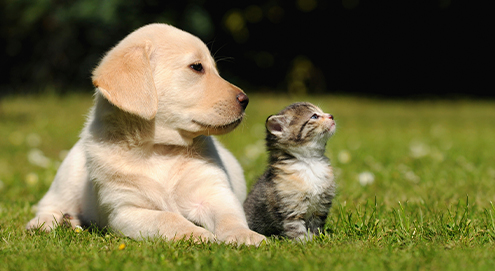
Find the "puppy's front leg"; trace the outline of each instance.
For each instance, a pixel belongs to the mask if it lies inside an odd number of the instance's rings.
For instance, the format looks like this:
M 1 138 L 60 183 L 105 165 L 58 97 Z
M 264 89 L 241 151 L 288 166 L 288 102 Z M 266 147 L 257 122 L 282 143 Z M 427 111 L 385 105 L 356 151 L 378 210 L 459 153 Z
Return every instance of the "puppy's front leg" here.
M 121 207 L 115 212 L 109 216 L 109 226 L 114 229 L 123 234 L 134 239 L 140 239 L 150 237 L 157 237 L 157 236 L 171 240 L 187 239 L 191 238 L 196 241 L 212 241 L 215 239 L 213 234 L 204 228 L 196 226 L 181 215 L 173 212 L 145 209 L 133 206 Z
M 233 243 L 250 245 L 254 245 L 258 246 L 266 237 L 253 231 L 248 228 L 247 223 L 242 212 L 225 212 L 225 210 L 217 210 L 214 223 L 215 225 L 215 233 L 218 239 L 227 243 Z
M 179 205 L 184 216 L 190 220 L 195 222 L 214 232 L 218 240 L 224 242 L 251 245 L 259 245 L 265 238 L 265 237 L 249 229 L 247 223 L 242 207 L 240 203 L 230 188 L 225 185 L 220 184 L 212 185 L 212 182 L 194 187 L 188 185 L 188 197 L 183 199 Z

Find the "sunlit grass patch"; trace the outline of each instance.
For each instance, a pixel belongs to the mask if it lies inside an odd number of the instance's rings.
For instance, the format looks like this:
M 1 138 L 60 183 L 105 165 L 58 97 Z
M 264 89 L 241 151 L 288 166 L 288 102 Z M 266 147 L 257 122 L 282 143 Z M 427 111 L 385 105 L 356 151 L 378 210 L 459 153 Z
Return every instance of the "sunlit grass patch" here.
M 335 171 L 338 192 L 322 235 L 305 244 L 274 238 L 259 248 L 212 243 L 198 244 L 186 240 L 173 243 L 156 240 L 135 241 L 107 231 L 84 229 L 78 231 L 62 227 L 50 233 L 24 231 L 24 226 L 34 214 L 32 208 L 47 191 L 62 160 L 77 140 L 92 102 L 91 95 L 7 97 L 0 102 L 0 235 L 0 270 L 67 270 L 156 269 L 189 270 L 282 270 L 321 269 L 344 270 L 390 269 L 397 270 L 492 270 L 495 266 L 493 254 L 495 246 L 495 161 L 495 101 L 404 101 L 364 99 L 357 97 L 326 96 L 294 98 L 284 96 L 253 94 L 243 122 L 234 132 L 217 138 L 238 158 L 244 169 L 249 188 L 263 172 L 267 163 L 264 142 L 266 118 L 293 102 L 305 100 L 316 104 L 326 112 L 333 114 L 337 123 L 337 133 L 328 141 L 327 152 Z

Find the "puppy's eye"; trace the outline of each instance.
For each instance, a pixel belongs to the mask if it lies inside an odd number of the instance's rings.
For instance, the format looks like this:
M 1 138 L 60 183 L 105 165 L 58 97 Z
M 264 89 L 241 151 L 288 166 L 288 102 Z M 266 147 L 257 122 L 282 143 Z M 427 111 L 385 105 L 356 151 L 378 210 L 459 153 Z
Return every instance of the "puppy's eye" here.
M 317 119 L 320 117 L 316 114 L 313 114 L 310 119 Z
M 198 62 L 198 63 L 191 64 L 190 67 L 191 68 L 196 71 L 199 72 L 204 72 L 204 69 L 201 63 Z

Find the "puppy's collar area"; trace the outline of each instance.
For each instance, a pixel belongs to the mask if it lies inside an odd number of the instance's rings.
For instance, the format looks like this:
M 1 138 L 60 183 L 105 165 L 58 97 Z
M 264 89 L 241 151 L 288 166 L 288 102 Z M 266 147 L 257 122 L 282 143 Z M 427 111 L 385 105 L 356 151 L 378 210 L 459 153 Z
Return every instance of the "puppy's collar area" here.
M 162 145 L 181 146 L 185 147 L 189 146 L 193 144 L 193 139 L 199 134 L 194 134 L 190 132 L 184 130 L 178 129 L 172 129 L 164 127 L 155 127 L 155 135 L 153 139 L 153 143 L 158 145 Z

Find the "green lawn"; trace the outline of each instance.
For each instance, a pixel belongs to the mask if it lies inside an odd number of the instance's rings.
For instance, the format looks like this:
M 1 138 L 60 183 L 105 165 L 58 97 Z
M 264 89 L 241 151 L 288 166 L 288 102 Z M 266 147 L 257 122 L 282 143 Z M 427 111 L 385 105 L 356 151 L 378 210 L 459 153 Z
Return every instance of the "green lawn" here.
M 67 96 L 13 97 L 2 99 L 0 106 L 0 270 L 150 270 L 154 269 L 189 270 L 464 270 L 495 270 L 495 205 L 495 121 L 495 101 L 446 100 L 418 101 L 373 100 L 354 97 L 323 96 L 294 99 L 270 95 L 251 94 L 245 121 L 234 132 L 218 138 L 230 149 L 243 165 L 249 188 L 264 170 L 266 155 L 264 151 L 264 122 L 268 115 L 276 113 L 290 103 L 303 100 L 315 103 L 325 111 L 334 115 L 337 123 L 337 132 L 328 143 L 327 152 L 337 175 L 338 194 L 326 225 L 325 234 L 304 245 L 285 240 L 272 240 L 261 247 L 238 247 L 222 244 L 193 244 L 187 241 L 169 243 L 159 240 L 137 241 L 94 230 L 74 231 L 62 228 L 49 233 L 28 233 L 23 227 L 33 215 L 32 207 L 46 192 L 63 157 L 76 141 L 92 102 L 92 95 L 72 94 Z

